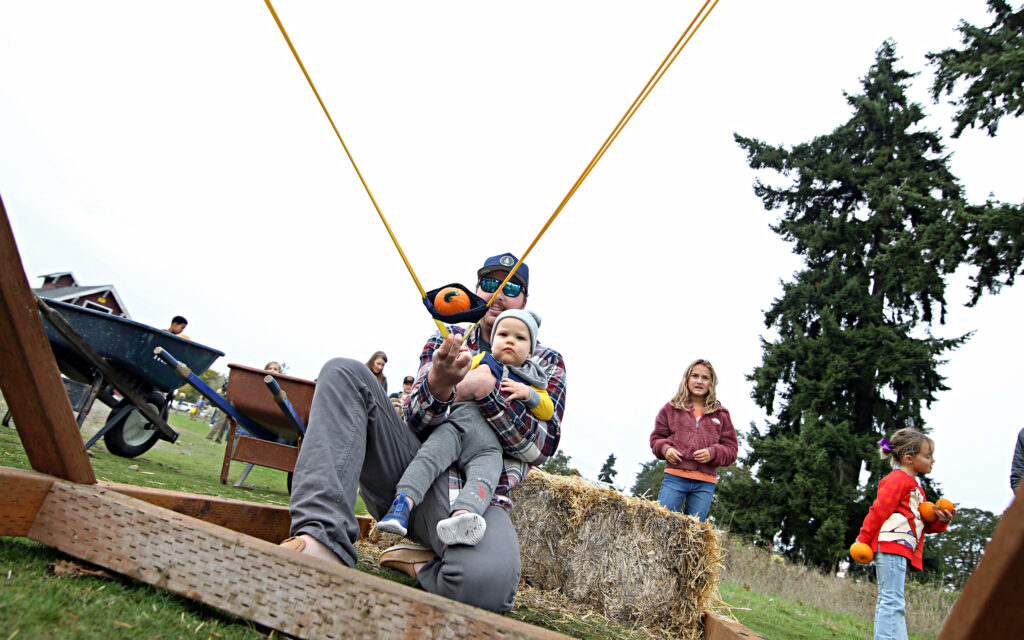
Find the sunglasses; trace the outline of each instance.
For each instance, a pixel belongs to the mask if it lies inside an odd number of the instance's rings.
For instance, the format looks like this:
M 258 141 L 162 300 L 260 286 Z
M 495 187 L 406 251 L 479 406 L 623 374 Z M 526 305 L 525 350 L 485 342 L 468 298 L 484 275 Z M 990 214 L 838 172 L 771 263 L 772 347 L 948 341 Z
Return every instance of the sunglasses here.
M 486 277 L 480 278 L 480 288 L 487 293 L 494 293 L 502 280 Z M 505 295 L 511 298 L 519 296 L 523 289 L 522 285 L 511 281 L 506 283 L 502 290 Z

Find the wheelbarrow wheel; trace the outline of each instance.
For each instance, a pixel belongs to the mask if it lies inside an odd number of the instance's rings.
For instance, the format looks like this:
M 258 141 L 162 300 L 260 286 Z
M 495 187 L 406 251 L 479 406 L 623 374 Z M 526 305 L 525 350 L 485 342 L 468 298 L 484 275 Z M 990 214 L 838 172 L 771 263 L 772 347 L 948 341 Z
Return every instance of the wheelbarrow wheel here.
M 103 436 L 106 447 L 109 452 L 120 457 L 133 458 L 143 454 L 154 446 L 159 438 L 159 433 L 135 406 L 127 400 L 122 400 L 111 412 L 115 422 Z M 154 391 L 147 396 L 147 402 L 151 408 L 166 420 L 168 413 L 168 405 L 165 395 Z M 128 410 L 120 411 L 128 405 Z

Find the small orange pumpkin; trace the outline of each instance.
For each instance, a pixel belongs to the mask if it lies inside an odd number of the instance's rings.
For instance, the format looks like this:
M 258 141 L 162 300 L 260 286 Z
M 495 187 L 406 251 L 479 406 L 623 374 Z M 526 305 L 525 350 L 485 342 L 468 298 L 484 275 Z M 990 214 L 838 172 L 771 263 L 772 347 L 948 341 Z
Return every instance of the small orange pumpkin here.
M 455 287 L 445 287 L 438 292 L 434 299 L 434 307 L 441 313 L 445 315 L 450 315 L 462 312 L 467 310 L 471 307 L 469 297 L 463 291 Z
M 924 501 L 919 506 L 919 510 L 923 521 L 929 524 L 935 522 L 938 516 L 935 514 L 936 505 L 929 501 Z
M 936 501 L 935 508 L 940 510 L 947 511 L 951 513 L 955 513 L 955 505 L 948 499 L 943 498 Z
M 850 555 L 858 564 L 867 564 L 871 562 L 873 558 L 873 552 L 871 548 L 868 544 L 857 541 L 852 544 L 850 548 Z

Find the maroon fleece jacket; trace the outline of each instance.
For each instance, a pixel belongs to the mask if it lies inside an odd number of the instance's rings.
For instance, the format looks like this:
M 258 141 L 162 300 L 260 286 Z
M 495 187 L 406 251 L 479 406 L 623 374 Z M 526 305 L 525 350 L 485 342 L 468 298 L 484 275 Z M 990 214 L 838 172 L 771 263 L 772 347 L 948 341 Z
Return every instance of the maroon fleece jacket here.
M 686 470 L 696 470 L 717 476 L 716 467 L 729 466 L 735 462 L 738 448 L 737 437 L 728 410 L 721 405 L 712 413 L 706 413 L 698 423 L 692 411 L 678 409 L 667 403 L 659 412 L 656 419 L 655 428 L 650 437 L 651 449 L 658 459 L 665 459 L 665 454 L 670 447 L 674 447 L 683 459 L 678 463 L 668 463 L 667 468 Z M 694 451 L 707 448 L 712 456 L 708 463 L 700 464 L 694 458 Z

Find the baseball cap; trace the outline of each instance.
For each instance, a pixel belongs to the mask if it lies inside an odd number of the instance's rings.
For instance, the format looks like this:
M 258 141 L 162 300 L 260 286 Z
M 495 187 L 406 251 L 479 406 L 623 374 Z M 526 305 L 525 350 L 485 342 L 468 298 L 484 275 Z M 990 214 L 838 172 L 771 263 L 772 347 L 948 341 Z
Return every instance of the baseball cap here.
M 406 376 L 403 380 L 403 384 L 408 383 L 413 383 L 415 379 L 411 376 Z
M 486 274 L 492 271 L 500 270 L 509 271 L 514 267 L 518 260 L 512 253 L 504 253 L 499 255 L 489 257 L 477 273 L 478 280 Z M 529 272 L 528 265 L 524 262 L 516 271 L 511 280 L 516 281 L 523 286 L 524 290 L 528 290 Z

